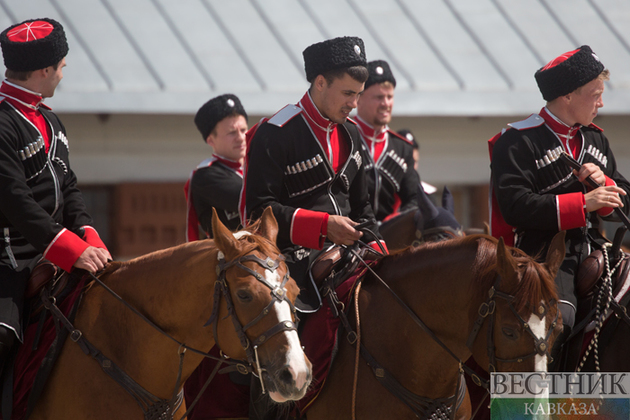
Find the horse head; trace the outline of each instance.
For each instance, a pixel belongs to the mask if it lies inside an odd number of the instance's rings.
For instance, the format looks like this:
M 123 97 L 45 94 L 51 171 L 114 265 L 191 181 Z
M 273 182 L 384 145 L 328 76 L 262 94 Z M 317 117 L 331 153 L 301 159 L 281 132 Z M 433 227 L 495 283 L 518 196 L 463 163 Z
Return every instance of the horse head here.
M 554 280 L 556 273 L 565 256 L 564 231 L 555 236 L 550 246 L 544 263 L 539 263 L 518 249 L 506 246 L 501 237 L 496 244 L 496 264 L 488 271 L 490 288 L 487 296 L 477 311 L 477 320 L 469 339 L 468 345 L 471 349 L 475 358 L 481 366 L 489 366 L 489 370 L 512 371 L 545 371 L 550 360 L 549 353 L 556 338 L 562 328 L 562 321 L 557 306 L 557 297 Z M 487 317 L 487 333 L 479 333 L 479 339 L 473 340 Z
M 268 390 L 271 398 L 277 402 L 302 399 L 311 381 L 311 365 L 301 347 L 294 322 L 296 318 L 294 303 L 300 289 L 290 276 L 282 255 L 275 244 L 279 226 L 270 208 L 266 208 L 260 220 L 246 230 L 232 234 L 221 222 L 214 211 L 212 225 L 215 243 L 218 249 L 217 284 L 215 291 L 215 304 L 212 317 L 209 323 L 213 323 L 216 343 L 225 355 L 237 359 L 246 359 L 254 368 L 254 374 L 260 378 L 263 391 Z

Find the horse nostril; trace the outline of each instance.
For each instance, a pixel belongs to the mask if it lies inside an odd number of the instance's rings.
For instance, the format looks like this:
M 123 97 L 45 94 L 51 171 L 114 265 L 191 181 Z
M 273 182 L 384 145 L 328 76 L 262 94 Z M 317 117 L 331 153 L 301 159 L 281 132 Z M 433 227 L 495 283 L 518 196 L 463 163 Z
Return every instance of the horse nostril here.
M 288 385 L 293 384 L 294 381 L 293 376 L 289 368 L 285 368 L 279 373 L 278 378 L 281 383 L 286 384 Z

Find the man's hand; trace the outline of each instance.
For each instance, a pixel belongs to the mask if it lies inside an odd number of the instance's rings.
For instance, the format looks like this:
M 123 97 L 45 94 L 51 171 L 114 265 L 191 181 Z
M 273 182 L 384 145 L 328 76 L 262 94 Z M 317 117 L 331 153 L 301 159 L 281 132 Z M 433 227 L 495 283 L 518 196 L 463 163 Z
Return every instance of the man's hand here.
M 111 255 L 107 250 L 91 246 L 85 250 L 77 260 L 74 265 L 74 267 L 87 270 L 92 273 L 95 273 L 100 270 L 103 269 L 107 262 L 111 259 Z
M 590 177 L 601 186 L 604 186 L 606 182 L 606 178 L 602 170 L 598 166 L 593 163 L 586 163 L 582 165 L 579 171 L 573 169 L 573 172 L 578 178 L 580 182 L 584 183 L 587 177 L 591 176 Z
M 355 230 L 353 226 L 358 224 L 347 217 L 336 215 L 331 215 L 328 220 L 327 231 L 327 236 L 329 240 L 338 245 L 351 245 L 359 239 L 363 236 L 363 232 Z
M 625 191 L 619 187 L 615 186 L 606 186 L 597 188 L 585 194 L 586 211 L 591 212 L 604 207 L 613 208 L 624 207 L 619 194 L 626 195 Z

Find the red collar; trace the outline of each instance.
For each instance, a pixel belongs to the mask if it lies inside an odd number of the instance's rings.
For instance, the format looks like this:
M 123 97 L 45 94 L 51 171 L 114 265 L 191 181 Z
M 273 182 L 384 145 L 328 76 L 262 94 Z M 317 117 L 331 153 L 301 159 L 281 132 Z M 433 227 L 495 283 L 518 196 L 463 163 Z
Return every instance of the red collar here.
M 377 143 L 385 140 L 388 131 L 388 127 L 386 126 L 378 133 L 376 133 L 374 128 L 362 119 L 361 117 L 357 116 L 356 120 L 358 128 L 360 132 L 364 139 L 372 141 Z
M 40 94 L 19 86 L 6 80 L 4 80 L 0 86 L 0 96 L 5 96 L 13 105 L 21 105 L 36 110 L 41 106 L 51 109 L 42 103 L 44 99 Z
M 317 128 L 324 131 L 331 130 L 336 126 L 336 124 L 323 116 L 317 108 L 313 102 L 309 92 L 307 91 L 300 101 L 298 102 L 298 106 L 304 110 L 303 114 L 307 117 L 307 120 L 309 124 L 313 129 Z
M 576 124 L 572 126 L 567 125 L 555 116 L 545 107 L 541 109 L 539 116 L 540 115 L 544 119 L 546 124 L 551 128 L 553 132 L 563 139 L 571 140 L 575 135 L 581 126 L 580 124 Z
M 242 165 L 238 162 L 233 161 L 215 154 L 211 155 L 218 161 L 224 165 L 232 169 L 237 172 L 242 173 Z

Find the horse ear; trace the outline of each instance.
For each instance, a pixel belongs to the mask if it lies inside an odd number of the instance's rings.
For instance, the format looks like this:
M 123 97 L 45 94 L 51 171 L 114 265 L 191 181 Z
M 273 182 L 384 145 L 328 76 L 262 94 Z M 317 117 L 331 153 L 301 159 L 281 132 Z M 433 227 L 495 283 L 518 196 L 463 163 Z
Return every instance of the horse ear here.
M 561 231 L 554 236 L 547 252 L 545 265 L 554 278 L 556 276 L 557 272 L 565 257 L 565 241 L 566 231 Z
M 265 237 L 270 241 L 275 244 L 278 233 L 278 226 L 277 221 L 274 215 L 271 207 L 269 205 L 264 211 L 261 218 L 260 231 L 261 236 Z
M 447 186 L 444 186 L 442 197 L 442 207 L 448 211 L 452 214 L 454 214 L 454 199 Z
M 516 284 L 512 285 L 511 282 L 517 279 L 517 275 L 516 264 L 509 250 L 506 246 L 502 237 L 500 237 L 498 242 L 496 251 L 497 255 L 497 268 L 503 282 L 509 284 L 508 288 L 511 290 L 512 286 L 516 287 Z
M 216 211 L 213 207 L 212 224 L 212 228 L 215 244 L 219 250 L 223 252 L 227 259 L 229 260 L 237 256 L 239 251 L 237 244 L 238 241 L 234 238 L 234 236 L 220 220 Z

